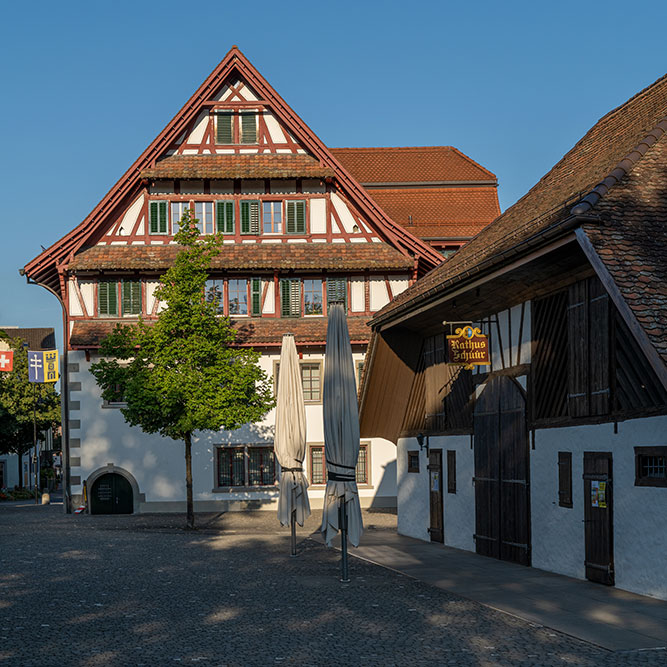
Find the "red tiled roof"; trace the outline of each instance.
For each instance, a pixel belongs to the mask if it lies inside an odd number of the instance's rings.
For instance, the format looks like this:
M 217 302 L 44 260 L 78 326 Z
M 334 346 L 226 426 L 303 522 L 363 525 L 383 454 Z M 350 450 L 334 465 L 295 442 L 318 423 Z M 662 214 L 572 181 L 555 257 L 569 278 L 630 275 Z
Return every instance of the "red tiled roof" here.
M 313 271 L 326 270 L 331 271 L 370 270 L 410 270 L 414 264 L 413 258 L 405 256 L 386 243 L 291 243 L 269 244 L 263 243 L 223 245 L 219 254 L 212 259 L 211 268 L 229 270 L 306 270 Z M 69 265 L 67 270 L 80 271 L 125 269 L 130 270 L 166 270 L 172 265 L 180 247 L 174 244 L 140 246 L 95 246 L 79 253 Z
M 651 152 L 653 158 L 645 163 L 641 156 L 646 148 L 645 140 L 659 124 L 667 122 L 667 77 L 666 75 L 621 106 L 604 116 L 530 191 L 454 255 L 397 297 L 374 318 L 374 324 L 390 318 L 395 312 L 411 309 L 434 294 L 443 292 L 475 272 L 486 271 L 504 261 L 505 253 L 550 228 L 557 229 L 558 224 L 582 211 L 588 216 L 603 216 L 605 199 L 614 213 L 615 225 L 586 225 L 585 230 L 600 247 L 628 254 L 626 259 L 613 263 L 608 252 L 605 260 L 630 304 L 650 322 L 638 319 L 658 349 L 663 350 L 663 333 L 650 333 L 655 320 L 665 322 L 665 223 L 667 219 L 667 206 L 665 202 L 665 169 L 662 143 Z M 642 284 L 653 275 L 656 281 L 635 299 L 629 279 L 634 269 L 629 267 L 646 267 Z M 622 193 L 632 193 L 636 203 L 627 223 L 620 213 L 628 207 L 622 204 Z M 613 185 L 615 179 L 612 173 L 625 174 L 624 170 L 632 172 L 623 189 Z M 649 214 L 652 221 L 644 232 L 640 221 L 642 212 Z M 593 208 L 576 206 L 580 202 L 593 201 Z M 604 179 L 610 184 L 597 187 Z M 656 310 L 652 317 L 646 314 L 652 309 Z M 602 194 L 600 202 L 594 192 Z M 662 136 L 662 130 L 656 130 L 657 136 Z M 644 143 L 642 151 L 634 150 Z
M 326 339 L 327 318 L 265 318 L 248 318 L 231 320 L 238 333 L 236 344 L 261 347 L 280 345 L 283 333 L 294 333 L 296 343 L 325 345 Z M 75 348 L 97 348 L 101 340 L 111 332 L 117 324 L 129 324 L 128 320 L 75 320 L 70 338 L 70 345 Z M 367 325 L 368 317 L 347 317 L 350 339 L 353 344 L 367 344 L 370 337 L 370 330 Z
M 397 188 L 377 189 L 367 188 L 368 192 L 378 204 L 391 218 L 422 239 L 447 238 L 457 237 L 470 238 L 476 234 L 500 214 L 496 187 L 458 187 L 456 188 Z
M 596 207 L 603 225 L 585 224 L 584 230 L 618 287 L 624 299 L 647 334 L 652 344 L 667 364 L 667 197 L 667 134 L 663 134 L 630 173 L 602 199 Z
M 54 329 L 45 327 L 38 328 L 5 327 L 0 329 L 6 333 L 9 338 L 19 339 L 28 344 L 28 350 L 47 350 L 56 348 Z
M 330 148 L 331 153 L 337 158 L 356 180 L 363 184 L 378 183 L 481 181 L 497 180 L 495 175 L 472 160 L 454 147 L 448 146 L 426 147 L 341 148 Z
M 326 178 L 334 176 L 334 169 L 321 165 L 317 159 L 305 154 L 264 154 L 173 155 L 158 161 L 154 167 L 143 170 L 140 175 L 145 178 L 162 179 L 225 179 L 244 178 L 249 179 L 272 178 Z

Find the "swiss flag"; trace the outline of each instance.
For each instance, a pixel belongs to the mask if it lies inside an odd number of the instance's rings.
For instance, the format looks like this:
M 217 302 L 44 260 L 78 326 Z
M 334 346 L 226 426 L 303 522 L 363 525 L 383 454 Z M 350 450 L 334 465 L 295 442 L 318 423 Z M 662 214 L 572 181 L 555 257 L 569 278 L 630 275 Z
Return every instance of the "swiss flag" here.
M 0 371 L 13 371 L 13 351 L 0 351 Z

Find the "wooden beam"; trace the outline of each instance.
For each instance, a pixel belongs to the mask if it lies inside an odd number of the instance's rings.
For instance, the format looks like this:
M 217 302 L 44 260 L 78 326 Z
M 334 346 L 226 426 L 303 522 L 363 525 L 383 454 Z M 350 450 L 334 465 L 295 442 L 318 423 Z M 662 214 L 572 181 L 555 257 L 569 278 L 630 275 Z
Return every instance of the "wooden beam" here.
M 659 354 L 650 341 L 645 331 L 638 321 L 633 311 L 623 297 L 616 283 L 603 262 L 583 229 L 579 228 L 575 232 L 576 238 L 580 246 L 615 305 L 619 313 L 663 386 L 667 391 L 667 367 Z

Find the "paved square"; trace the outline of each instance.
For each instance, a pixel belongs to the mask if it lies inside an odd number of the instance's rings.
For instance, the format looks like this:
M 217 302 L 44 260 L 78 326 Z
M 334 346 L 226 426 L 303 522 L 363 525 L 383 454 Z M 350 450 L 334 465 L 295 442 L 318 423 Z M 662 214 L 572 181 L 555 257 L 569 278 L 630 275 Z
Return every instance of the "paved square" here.
M 665 651 L 612 653 L 545 628 L 539 627 L 361 560 L 351 559 L 351 585 L 339 583 L 339 553 L 307 538 L 318 525 L 317 515 L 299 533 L 299 556 L 289 557 L 289 532 L 279 526 L 274 512 L 197 516 L 199 531 L 183 531 L 184 517 L 171 515 L 107 516 L 64 516 L 61 506 L 0 505 L 0 665 L 171 665 L 175 664 L 242 665 L 667 665 Z M 365 514 L 365 522 L 385 530 L 396 520 L 391 515 Z

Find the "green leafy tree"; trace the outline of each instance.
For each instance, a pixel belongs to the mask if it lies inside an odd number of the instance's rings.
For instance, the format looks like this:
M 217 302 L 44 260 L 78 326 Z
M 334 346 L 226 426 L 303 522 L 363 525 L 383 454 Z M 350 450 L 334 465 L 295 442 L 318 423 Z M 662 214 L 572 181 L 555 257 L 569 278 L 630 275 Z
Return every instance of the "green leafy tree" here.
M 18 487 L 22 486 L 21 460 L 23 455 L 28 452 L 33 445 L 33 407 L 38 438 L 43 439 L 44 432 L 51 428 L 55 431 L 61 422 L 60 396 L 55 390 L 54 383 L 30 383 L 28 379 L 28 356 L 21 340 L 7 337 L 6 333 L 0 330 L 0 338 L 4 339 L 14 352 L 13 371 L 0 373 L 0 453 L 18 455 Z
M 245 424 L 260 421 L 274 404 L 271 388 L 265 373 L 258 365 L 259 353 L 254 350 L 232 346 L 237 335 L 227 318 L 217 314 L 217 301 L 203 298 L 211 260 L 220 251 L 221 239 L 217 236 L 200 239 L 195 220 L 186 209 L 174 239 L 181 247 L 173 265 L 162 277 L 154 296 L 166 305 L 153 324 L 141 320 L 135 325 L 117 327 L 100 345 L 101 360 L 90 367 L 106 400 L 117 400 L 120 390 L 126 406 L 120 409 L 126 422 L 147 432 L 182 441 L 185 447 L 187 527 L 194 528 L 191 453 L 193 432 L 198 431 L 234 430 Z

